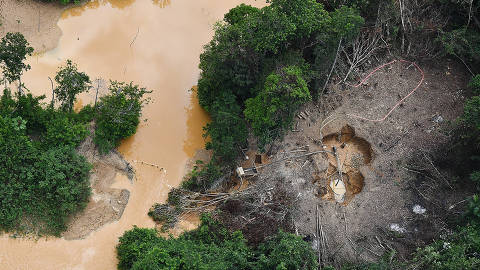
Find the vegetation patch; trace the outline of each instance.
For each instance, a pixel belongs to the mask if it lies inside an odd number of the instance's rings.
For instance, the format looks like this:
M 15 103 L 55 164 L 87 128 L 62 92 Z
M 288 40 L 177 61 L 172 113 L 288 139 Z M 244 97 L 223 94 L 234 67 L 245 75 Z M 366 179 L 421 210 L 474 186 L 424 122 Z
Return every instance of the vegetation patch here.
M 254 249 L 247 246 L 242 234 L 240 231 L 230 232 L 222 224 L 205 214 L 201 219 L 201 225 L 195 230 L 184 233 L 177 238 L 168 238 L 158 237 L 156 230 L 136 228 L 126 232 L 120 239 L 117 248 L 117 254 L 119 261 L 118 268 L 123 270 L 134 269 L 219 269 L 240 269 L 251 270 L 284 269 L 292 270 L 299 269 L 312 270 L 317 269 L 318 265 L 316 256 L 310 246 L 299 237 L 291 234 L 280 231 L 273 237 L 269 239 Z
M 36 97 L 29 93 L 25 93 L 26 88 L 21 81 L 21 75 L 31 67 L 23 62 L 33 51 L 21 33 L 8 33 L 0 42 L 0 62 L 3 72 L 3 76 L 0 82 L 4 87 L 0 102 L 0 231 L 41 235 L 48 234 L 58 236 L 64 231 L 69 220 L 74 214 L 84 209 L 90 198 L 91 190 L 89 179 L 91 166 L 84 157 L 79 155 L 75 149 L 88 135 L 87 125 L 96 118 L 97 126 L 95 133 L 96 144 L 103 153 L 107 153 L 119 144 L 120 140 L 134 134 L 138 125 L 142 106 L 144 102 L 143 95 L 150 92 L 133 84 L 112 82 L 110 94 L 101 98 L 98 108 L 87 105 L 78 113 L 73 112 L 73 105 L 78 94 L 90 90 L 90 77 L 79 70 L 74 63 L 68 60 L 55 76 L 57 86 L 54 90 L 56 100 L 59 104 L 57 109 L 54 98 L 48 105 L 43 103 L 45 96 Z M 18 81 L 18 90 L 14 94 L 7 85 Z

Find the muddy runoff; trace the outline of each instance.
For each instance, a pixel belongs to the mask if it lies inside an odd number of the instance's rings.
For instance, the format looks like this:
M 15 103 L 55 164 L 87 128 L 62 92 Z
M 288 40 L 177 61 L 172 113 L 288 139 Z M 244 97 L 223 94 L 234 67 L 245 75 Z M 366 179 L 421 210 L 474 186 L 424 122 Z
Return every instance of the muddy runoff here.
M 330 152 L 322 156 L 313 157 L 318 169 L 314 177 L 314 183 L 318 186 L 317 195 L 323 199 L 339 202 L 344 206 L 351 202 L 355 195 L 361 192 L 364 186 L 365 178 L 360 170 L 362 166 L 368 166 L 372 161 L 374 157 L 372 147 L 368 141 L 356 135 L 353 127 L 346 125 L 338 132 L 332 133 L 324 136 L 322 140 L 323 148 Z
M 66 59 L 71 59 L 78 64 L 79 69 L 90 75 L 94 88 L 99 87 L 100 95 L 105 93 L 109 79 L 133 82 L 154 91 L 152 95 L 152 101 L 143 111 L 146 122 L 142 122 L 136 134 L 122 143 L 118 150 L 134 168 L 136 172 L 135 180 L 131 181 L 125 176 L 116 171 L 107 171 L 115 179 L 102 189 L 128 190 L 129 195 L 128 202 L 119 220 L 106 224 L 79 240 L 71 240 L 52 238 L 34 240 L 0 235 L 0 269 L 116 269 L 115 246 L 123 232 L 136 225 L 142 227 L 154 227 L 154 223 L 146 214 L 152 203 L 164 201 L 170 188 L 178 185 L 182 178 L 186 161 L 195 154 L 196 150 L 203 147 L 202 126 L 208 121 L 208 117 L 200 108 L 191 90 L 199 75 L 198 64 L 202 46 L 210 40 L 213 34 L 213 25 L 231 8 L 243 2 L 257 6 L 265 3 L 260 1 L 220 0 L 194 0 L 148 1 L 119 0 L 115 1 L 92 1 L 64 12 L 58 24 L 63 33 L 56 49 L 33 56 L 28 61 L 32 68 L 22 79 L 33 94 L 45 94 L 48 102 L 51 97 L 51 86 L 48 76 L 53 79 L 59 66 L 65 63 Z M 94 100 L 95 91 L 80 96 L 79 106 Z M 119 192 L 118 204 L 124 204 L 125 195 Z M 154 164 L 160 167 L 147 165 Z

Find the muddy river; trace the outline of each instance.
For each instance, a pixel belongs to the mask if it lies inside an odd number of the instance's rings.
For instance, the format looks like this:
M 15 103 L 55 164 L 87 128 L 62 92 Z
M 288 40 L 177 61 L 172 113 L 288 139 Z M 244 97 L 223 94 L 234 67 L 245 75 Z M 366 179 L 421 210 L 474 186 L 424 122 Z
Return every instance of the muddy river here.
M 253 5 L 262 5 L 261 1 L 221 0 L 102 0 L 92 2 L 65 11 L 58 24 L 63 33 L 56 49 L 32 57 L 28 60 L 33 68 L 22 77 L 26 85 L 33 93 L 51 95 L 49 76 L 53 78 L 60 64 L 64 64 L 66 59 L 71 59 L 78 64 L 79 69 L 89 74 L 95 86 L 98 78 L 133 82 L 154 91 L 151 96 L 153 101 L 144 110 L 144 118 L 149 120 L 141 124 L 136 135 L 122 143 L 119 150 L 136 169 L 138 179 L 132 184 L 127 181 L 119 181 L 113 185 L 130 190 L 131 196 L 122 218 L 118 221 L 105 225 L 82 240 L 68 240 L 54 238 L 35 240 L 11 238 L 5 235 L 0 237 L 0 269 L 116 269 L 115 247 L 119 236 L 134 225 L 153 228 L 153 223 L 146 214 L 149 207 L 155 202 L 164 201 L 170 187 L 178 185 L 182 177 L 186 161 L 193 156 L 196 150 L 203 147 L 202 128 L 208 118 L 198 105 L 190 90 L 197 80 L 199 75 L 198 64 L 202 46 L 208 42 L 213 34 L 212 26 L 231 8 L 243 2 Z M 161 171 L 154 167 L 142 165 L 134 160 L 157 164 L 167 170 Z M 81 102 L 86 104 L 94 97 L 93 93 L 81 96 Z

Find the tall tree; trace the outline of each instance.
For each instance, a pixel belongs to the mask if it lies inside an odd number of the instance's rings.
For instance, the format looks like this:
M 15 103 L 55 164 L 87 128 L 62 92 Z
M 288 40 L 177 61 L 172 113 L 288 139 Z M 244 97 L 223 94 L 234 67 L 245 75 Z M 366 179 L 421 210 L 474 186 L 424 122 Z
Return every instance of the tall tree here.
M 54 91 L 57 100 L 61 102 L 61 106 L 62 110 L 71 112 L 73 109 L 73 105 L 76 99 L 76 96 L 81 93 L 89 90 L 91 86 L 90 84 L 91 82 L 88 75 L 83 72 L 79 72 L 76 65 L 70 60 L 67 60 L 66 66 L 60 68 L 59 72 L 56 74 L 55 79 L 58 85 Z
M 99 148 L 102 153 L 107 153 L 120 144 L 121 139 L 131 136 L 135 133 L 140 122 L 142 107 L 151 100 L 143 96 L 152 92 L 131 83 L 127 84 L 122 82 L 111 81 L 110 89 L 110 93 L 100 98 L 100 102 L 98 106 L 98 113 L 96 121 L 97 126 L 94 139 Z
M 19 82 L 19 93 L 21 93 L 22 84 L 20 79 L 23 72 L 29 70 L 31 67 L 23 62 L 26 58 L 27 55 L 31 56 L 33 49 L 22 34 L 18 32 L 14 33 L 9 32 L 1 39 L 0 44 L 0 66 L 2 67 L 3 79 L 11 83 L 18 80 Z

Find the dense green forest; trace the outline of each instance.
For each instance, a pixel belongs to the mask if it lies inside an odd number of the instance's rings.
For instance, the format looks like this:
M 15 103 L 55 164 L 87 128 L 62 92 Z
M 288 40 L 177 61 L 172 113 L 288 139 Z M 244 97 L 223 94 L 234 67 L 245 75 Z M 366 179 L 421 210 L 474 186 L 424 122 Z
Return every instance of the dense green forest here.
M 327 85 L 332 72 L 349 81 L 375 50 L 361 51 L 360 46 L 384 43 L 383 50 L 396 57 L 410 58 L 415 61 L 447 57 L 463 64 L 472 76 L 468 89 L 463 115 L 454 124 L 450 143 L 444 146 L 439 162 L 449 167 L 443 167 L 459 177 L 459 184 L 474 185 L 480 190 L 480 74 L 480 24 L 479 17 L 480 1 L 432 0 L 428 1 L 330 0 L 271 0 L 268 6 L 260 9 L 242 4 L 230 10 L 215 26 L 215 35 L 200 57 L 201 76 L 198 83 L 198 96 L 200 104 L 210 115 L 212 120 L 204 129 L 204 137 L 209 139 L 205 147 L 213 151 L 213 157 L 209 163 L 198 162 L 191 173 L 185 177 L 182 188 L 194 191 L 207 191 L 213 182 L 230 172 L 246 143 L 249 134 L 255 135 L 260 150 L 267 151 L 272 142 L 280 138 L 291 126 L 294 112 L 307 101 L 321 102 L 324 95 L 328 93 Z M 172 255 L 172 245 L 184 245 L 190 238 L 187 233 L 178 239 L 163 239 L 146 230 L 136 228 L 124 235 L 118 248 L 121 269 L 165 269 L 171 266 L 189 269 L 200 269 L 211 262 L 208 256 L 215 253 L 215 265 L 222 265 L 222 269 L 314 269 L 307 259 L 302 266 L 285 262 L 291 254 L 287 253 L 281 259 L 261 268 L 259 259 L 273 252 L 250 246 L 248 254 L 240 237 L 234 248 L 230 246 L 224 252 L 236 254 L 228 256 L 217 254 L 218 245 L 206 247 L 204 240 L 191 242 L 189 248 L 201 250 L 189 252 L 197 257 L 198 266 L 190 266 L 191 258 L 181 251 Z M 392 260 L 395 254 L 386 253 L 376 264 L 347 264 L 341 269 L 479 269 L 480 262 L 480 198 L 476 195 L 470 198 L 463 217 L 449 224 L 456 229 L 452 235 L 417 249 L 410 259 L 402 261 Z M 155 206 L 149 214 L 155 219 L 167 224 L 174 223 L 181 210 L 175 192 L 171 192 L 168 203 Z M 153 235 L 139 237 L 141 241 L 135 247 L 142 247 L 132 260 L 125 250 L 127 238 L 138 233 Z M 206 230 L 205 221 L 193 234 Z M 229 245 L 234 241 L 230 238 L 219 245 Z M 271 235 L 272 242 L 282 236 Z M 324 269 L 334 269 L 325 265 Z
M 132 269 L 152 270 L 157 269 L 216 269 L 220 270 L 233 269 L 249 269 L 256 270 L 279 269 L 305 269 L 312 270 L 317 269 L 318 263 L 314 253 L 308 244 L 299 237 L 288 233 L 280 232 L 269 240 L 254 248 L 247 246 L 241 232 L 237 231 L 232 233 L 220 223 L 209 216 L 204 215 L 198 228 L 192 231 L 183 233 L 180 237 L 176 238 L 171 237 L 167 238 L 159 237 L 154 229 L 142 229 L 136 227 L 126 233 L 120 238 L 117 250 L 119 262 L 118 267 L 123 270 Z
M 66 229 L 66 224 L 71 216 L 84 208 L 89 200 L 91 191 L 89 179 L 91 166 L 84 157 L 78 154 L 75 149 L 89 134 L 91 122 L 95 120 L 94 139 L 101 153 L 107 153 L 119 144 L 120 140 L 134 134 L 139 123 L 142 106 L 149 100 L 144 98 L 148 91 L 130 83 L 111 82 L 109 94 L 102 96 L 96 107 L 87 104 L 78 113 L 73 111 L 73 106 L 78 94 L 88 91 L 91 87 L 89 76 L 78 70 L 77 66 L 69 60 L 59 70 L 55 77 L 56 86 L 53 90 L 55 97 L 48 104 L 44 102 L 45 96 L 33 96 L 21 81 L 21 75 L 31 67 L 23 62 L 27 56 L 32 54 L 33 50 L 21 33 L 7 33 L 0 43 L 0 63 L 3 74 L 1 83 L 4 87 L 0 102 L 0 231 L 9 232 L 58 235 Z M 13 93 L 11 87 L 15 82 L 18 86 Z

